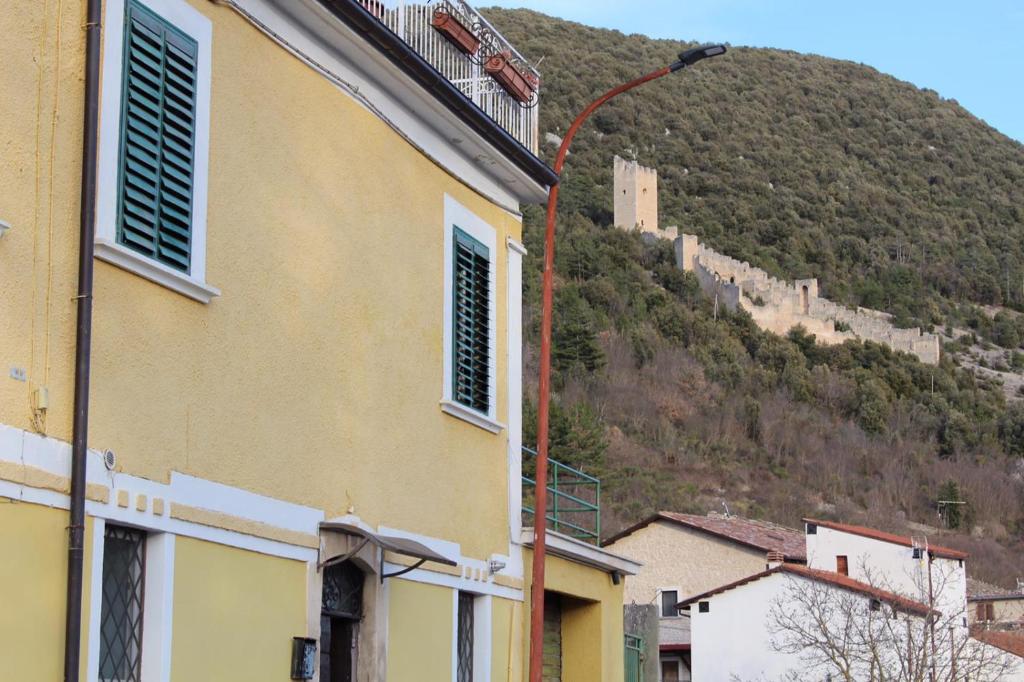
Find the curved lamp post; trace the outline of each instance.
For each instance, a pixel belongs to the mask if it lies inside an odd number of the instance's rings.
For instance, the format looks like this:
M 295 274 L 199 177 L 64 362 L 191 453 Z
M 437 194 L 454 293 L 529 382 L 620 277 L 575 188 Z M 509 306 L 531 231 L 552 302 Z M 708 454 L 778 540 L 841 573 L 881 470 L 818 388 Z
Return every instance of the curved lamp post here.
M 557 183 L 550 189 L 547 210 L 542 297 L 542 310 L 536 468 L 535 482 L 534 541 L 531 592 L 531 628 L 529 681 L 542 682 L 542 670 L 547 493 L 547 479 L 550 384 L 555 219 L 559 188 Z M 594 111 L 616 96 L 648 82 L 678 71 L 703 59 L 726 53 L 725 45 L 707 45 L 682 52 L 676 62 L 610 90 L 592 103 L 580 113 L 569 128 L 556 156 L 554 171 L 560 175 L 571 142 L 581 126 Z

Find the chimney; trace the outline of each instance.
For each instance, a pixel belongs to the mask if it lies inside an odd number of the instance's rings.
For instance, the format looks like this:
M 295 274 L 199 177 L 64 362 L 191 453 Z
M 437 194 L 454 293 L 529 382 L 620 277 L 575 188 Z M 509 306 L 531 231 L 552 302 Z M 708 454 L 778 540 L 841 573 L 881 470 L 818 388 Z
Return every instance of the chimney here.
M 766 565 L 767 571 L 778 567 L 785 562 L 785 557 L 783 553 L 778 551 L 769 551 L 766 556 Z

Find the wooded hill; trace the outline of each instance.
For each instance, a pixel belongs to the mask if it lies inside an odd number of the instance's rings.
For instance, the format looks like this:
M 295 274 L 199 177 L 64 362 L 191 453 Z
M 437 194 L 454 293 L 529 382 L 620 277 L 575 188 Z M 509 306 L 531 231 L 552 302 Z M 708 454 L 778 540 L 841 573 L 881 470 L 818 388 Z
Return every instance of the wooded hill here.
M 1024 147 L 990 128 L 955 103 L 861 65 L 778 50 L 732 48 L 728 54 L 624 96 L 597 114 L 575 140 L 563 177 L 557 256 L 553 456 L 602 476 L 605 486 L 605 529 L 613 531 L 659 508 L 697 513 L 723 510 L 797 525 L 802 515 L 828 516 L 905 532 L 912 523 L 942 527 L 942 542 L 973 552 L 972 574 L 1010 586 L 1024 567 L 1024 408 L 1007 403 L 999 387 L 946 359 L 935 369 L 871 343 L 823 348 L 798 331 L 785 339 L 759 331 L 745 315 L 714 314 L 691 277 L 674 270 L 669 242 L 650 244 L 612 227 L 612 155 L 632 157 L 659 170 L 661 222 L 701 236 L 709 246 L 787 279 L 817 277 L 826 298 L 892 312 L 901 325 L 974 328 L 979 337 L 1000 343 L 1014 359 L 1024 333 L 1024 284 Z M 596 29 L 523 10 L 489 9 L 484 13 L 526 56 L 543 60 L 541 132 L 561 136 L 576 112 L 603 90 L 667 63 L 690 44 Z M 525 215 L 527 258 L 527 396 L 534 396 L 543 212 L 533 207 Z M 945 515 L 936 513 L 939 499 L 967 501 Z M 995 319 L 980 305 L 1005 307 Z M 541 151 L 550 161 L 556 146 L 548 142 Z

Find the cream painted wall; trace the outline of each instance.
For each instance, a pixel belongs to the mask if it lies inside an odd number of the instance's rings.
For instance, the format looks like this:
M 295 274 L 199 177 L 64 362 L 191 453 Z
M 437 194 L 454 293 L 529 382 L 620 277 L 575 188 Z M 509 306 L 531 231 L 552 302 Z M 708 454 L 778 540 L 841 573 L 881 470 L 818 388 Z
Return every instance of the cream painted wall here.
M 521 238 L 521 223 L 424 158 L 376 117 L 273 43 L 227 7 L 191 0 L 213 22 L 213 73 L 206 279 L 223 294 L 205 306 L 104 262 L 96 262 L 90 447 L 115 450 L 121 470 L 163 482 L 175 470 L 325 510 L 329 518 L 353 509 L 363 520 L 461 543 L 464 555 L 482 559 L 508 551 L 507 433 L 492 434 L 442 413 L 443 197 L 448 193 L 496 229 L 498 420 L 506 420 L 506 237 Z M 30 430 L 29 390 L 44 383 L 51 391 L 46 434 L 70 440 L 82 84 L 81 0 L 58 3 L 16 3 L 0 16 L 7 38 L 0 49 L 0 115 L 9 143 L 0 159 L 0 217 L 15 226 L 0 245 L 0 365 L 27 368 L 26 384 L 0 375 L 0 422 Z
M 1024 622 L 1024 595 L 1016 598 L 1002 599 L 995 599 L 990 601 L 994 606 L 995 621 L 1000 623 L 1015 622 Z M 978 621 L 977 616 L 977 605 L 988 600 L 968 601 L 968 614 L 969 622 L 973 624 Z
M 454 615 L 452 590 L 448 588 L 392 578 L 388 584 L 389 596 L 387 682 L 419 682 L 425 680 L 447 682 L 452 679 L 453 623 Z
M 572 598 L 565 602 L 569 612 L 563 611 L 563 670 L 564 682 L 621 682 L 624 674 L 623 605 L 623 586 L 631 578 L 625 578 L 616 586 L 608 573 L 571 562 L 549 554 L 545 564 L 545 589 Z M 524 680 L 528 673 L 529 621 L 528 611 L 524 615 L 521 634 L 524 662 L 521 676 Z M 524 563 L 531 566 L 532 551 L 524 549 Z M 530 588 L 527 584 L 524 604 L 530 604 Z
M 661 588 L 679 588 L 681 600 L 764 570 L 766 565 L 765 553 L 664 521 L 657 521 L 608 545 L 606 549 L 642 562 L 643 566 L 638 575 L 627 580 L 625 586 L 625 603 L 649 604 L 657 602 Z
M 239 679 L 286 681 L 290 679 L 291 638 L 305 635 L 306 565 L 301 562 L 264 555 L 180 536 L 176 539 L 171 678 L 174 682 Z

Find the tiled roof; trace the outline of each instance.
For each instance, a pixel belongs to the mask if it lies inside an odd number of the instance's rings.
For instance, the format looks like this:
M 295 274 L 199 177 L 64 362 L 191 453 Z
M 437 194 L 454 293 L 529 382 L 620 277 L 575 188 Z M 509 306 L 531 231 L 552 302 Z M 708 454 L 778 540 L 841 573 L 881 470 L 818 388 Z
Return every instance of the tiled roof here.
M 1024 632 L 1016 631 L 1001 631 L 974 629 L 971 634 L 976 639 L 990 645 L 1015 655 L 1024 659 Z
M 974 578 L 967 577 L 967 596 L 968 600 L 995 600 L 1018 599 L 1024 599 L 1024 593 L 1017 591 L 1017 592 L 984 582 Z
M 805 518 L 804 522 L 844 532 L 904 546 L 909 547 L 913 546 L 912 538 L 893 534 L 862 526 Z M 928 543 L 928 551 L 935 556 L 952 559 L 967 559 L 969 555 L 961 551 Z
M 801 531 L 768 522 L 743 518 L 734 516 L 714 515 L 704 516 L 663 511 L 655 514 L 641 522 L 605 540 L 604 545 L 610 544 L 656 521 L 662 520 L 697 530 L 765 552 L 781 552 L 787 561 L 806 562 L 805 536 Z
M 829 584 L 840 589 L 865 595 L 888 604 L 900 611 L 926 617 L 931 610 L 927 605 L 891 592 L 885 591 L 838 573 L 808 568 L 802 565 L 785 563 L 762 572 L 689 598 L 677 604 L 677 608 L 682 608 L 707 599 L 713 596 L 778 573 L 793 574 L 807 579 Z

